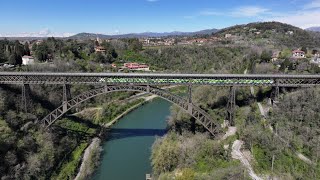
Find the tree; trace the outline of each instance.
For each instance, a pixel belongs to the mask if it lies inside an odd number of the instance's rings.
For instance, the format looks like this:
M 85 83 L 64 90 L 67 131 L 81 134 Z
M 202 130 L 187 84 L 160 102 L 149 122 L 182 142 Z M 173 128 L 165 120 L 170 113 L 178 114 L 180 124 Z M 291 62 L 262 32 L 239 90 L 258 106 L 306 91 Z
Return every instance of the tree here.
M 106 59 L 105 56 L 103 56 L 100 52 L 96 54 L 94 61 L 95 61 L 99 63 L 104 63 Z
M 282 59 L 290 58 L 292 55 L 292 53 L 290 49 L 283 49 L 285 50 L 281 51 L 280 56 L 281 60 Z
M 48 58 L 49 50 L 47 44 L 44 42 L 36 46 L 36 49 L 35 54 L 36 58 L 40 61 L 46 61 Z
M 312 55 L 314 55 L 318 53 L 318 50 L 314 49 L 312 51 Z
M 262 62 L 269 62 L 271 60 L 272 56 L 272 52 L 271 51 L 263 50 L 260 57 Z
M 21 55 L 17 55 L 15 61 L 15 65 L 21 65 L 22 63 L 22 56 Z
M 18 56 L 14 53 L 15 54 L 12 54 L 9 56 L 8 63 L 12 65 L 15 65 L 16 63 L 16 56 Z
M 27 41 L 24 45 L 24 55 L 26 55 L 30 56 L 30 51 L 28 42 Z
M 307 48 L 304 46 L 301 48 L 301 51 L 305 52 L 306 55 L 308 52 Z
M 99 46 L 99 42 L 96 40 L 95 39 L 94 44 L 95 46 Z
M 6 61 L 5 53 L 0 49 L 0 63 L 2 63 Z
M 139 39 L 135 38 L 131 39 L 129 41 L 129 46 L 131 50 L 137 52 L 142 50 L 142 46 L 143 47 L 141 42 L 139 42 Z
M 14 52 L 18 55 L 23 56 L 24 54 L 24 46 L 21 44 L 20 43 L 18 40 L 16 42 L 15 40 L 14 49 L 15 51 Z

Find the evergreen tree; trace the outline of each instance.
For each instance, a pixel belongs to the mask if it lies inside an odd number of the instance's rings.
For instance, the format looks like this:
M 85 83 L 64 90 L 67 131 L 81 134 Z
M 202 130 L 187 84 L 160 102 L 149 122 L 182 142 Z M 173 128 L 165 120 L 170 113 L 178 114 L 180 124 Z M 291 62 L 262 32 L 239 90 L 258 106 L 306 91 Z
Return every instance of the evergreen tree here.
M 1 49 L 0 50 L 0 63 L 2 63 L 6 61 L 6 59 L 4 51 Z
M 8 63 L 12 65 L 15 65 L 16 63 L 16 54 L 14 53 L 10 55 L 9 58 Z
M 262 62 L 269 62 L 271 60 L 272 56 L 272 52 L 271 51 L 263 50 L 260 57 Z
M 30 56 L 30 53 L 29 44 L 27 41 L 24 45 L 24 55 L 26 55 Z
M 301 51 L 305 52 L 306 55 L 307 53 L 308 52 L 306 47 L 305 46 L 301 48 Z

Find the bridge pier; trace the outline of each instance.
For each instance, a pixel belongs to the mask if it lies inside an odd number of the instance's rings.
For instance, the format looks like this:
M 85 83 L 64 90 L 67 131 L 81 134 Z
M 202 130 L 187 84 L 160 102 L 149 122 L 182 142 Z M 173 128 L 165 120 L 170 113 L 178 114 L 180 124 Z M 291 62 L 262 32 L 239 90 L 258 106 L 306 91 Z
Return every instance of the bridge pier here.
M 272 88 L 271 97 L 270 96 L 271 100 L 271 104 L 273 105 L 279 101 L 280 90 L 279 86 L 276 86 Z
M 227 105 L 226 121 L 227 119 L 229 123 L 229 125 L 233 126 L 235 125 L 234 121 L 235 105 L 236 107 L 235 97 L 236 99 L 235 92 L 235 87 L 233 86 L 231 86 L 229 91 L 229 95 Z
M 70 101 L 71 97 L 70 85 L 66 84 L 63 84 L 63 103 L 62 101 L 63 107 L 63 112 L 67 112 L 68 106 L 67 108 L 67 103 L 69 99 Z
M 187 96 L 188 94 L 188 113 L 191 114 L 192 114 L 192 86 L 190 85 L 188 85 Z
M 22 102 L 21 106 L 22 112 L 23 110 L 26 114 L 28 111 L 28 106 L 30 91 L 31 91 L 30 89 L 30 85 L 28 84 L 23 84 L 22 87 Z

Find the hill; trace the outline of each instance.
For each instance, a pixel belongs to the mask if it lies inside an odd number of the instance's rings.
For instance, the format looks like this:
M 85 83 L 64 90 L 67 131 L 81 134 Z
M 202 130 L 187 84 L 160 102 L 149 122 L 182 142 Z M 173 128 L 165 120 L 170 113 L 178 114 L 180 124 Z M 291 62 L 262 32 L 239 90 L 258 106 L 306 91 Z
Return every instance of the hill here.
M 318 34 L 313 32 L 307 31 L 297 27 L 291 25 L 278 22 L 260 22 L 256 23 L 251 23 L 243 25 L 238 25 L 226 28 L 219 31 L 214 35 L 218 37 L 222 37 L 231 36 L 229 39 L 235 43 L 246 45 L 253 45 L 264 46 L 269 45 L 277 47 L 282 46 L 286 46 L 290 48 L 296 48 L 304 46 L 311 48 L 318 47 L 320 44 L 320 39 Z
M 107 35 L 103 34 L 85 33 L 80 33 L 73 36 L 70 36 L 69 39 L 90 39 L 98 37 L 102 39 L 115 38 L 138 38 L 155 37 L 159 37 L 178 36 L 185 36 L 204 35 L 210 35 L 218 31 L 218 29 L 205 29 L 207 30 L 203 30 L 194 32 L 181 32 L 177 31 L 171 32 L 165 32 L 161 33 L 153 32 L 133 33 L 117 35 Z
M 312 27 L 305 29 L 309 31 L 320 32 L 320 26 L 316 27 Z

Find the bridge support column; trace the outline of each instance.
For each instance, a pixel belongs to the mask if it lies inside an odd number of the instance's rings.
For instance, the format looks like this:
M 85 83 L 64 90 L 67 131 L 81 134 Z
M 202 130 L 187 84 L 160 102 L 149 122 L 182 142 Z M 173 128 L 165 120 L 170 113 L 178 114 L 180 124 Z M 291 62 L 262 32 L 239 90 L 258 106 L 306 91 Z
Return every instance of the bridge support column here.
M 29 84 L 23 84 L 22 89 L 22 103 L 21 107 L 22 111 L 25 111 L 23 112 L 27 113 L 28 109 L 29 102 L 28 104 L 30 92 L 30 88 Z
M 150 93 L 150 85 L 147 85 L 147 93 Z
M 63 84 L 63 111 L 66 112 L 68 108 L 67 105 L 68 100 L 72 99 L 71 98 L 70 85 L 66 84 Z
M 273 105 L 279 101 L 279 98 L 280 90 L 279 86 L 274 87 L 272 88 L 271 97 L 270 96 L 271 100 L 271 104 Z
M 110 90 L 108 90 L 108 85 L 105 85 L 104 88 L 105 93 L 106 93 Z
M 194 135 L 196 131 L 196 120 L 193 116 L 191 119 L 191 131 Z
M 192 108 L 192 85 L 188 85 L 187 96 L 188 94 L 188 113 L 191 114 L 192 114 L 193 109 Z M 191 117 L 191 125 L 190 129 L 193 134 L 195 134 L 196 126 L 196 119 L 193 117 Z
M 188 97 L 188 111 L 191 115 L 192 113 L 192 86 L 190 85 L 188 85 L 188 93 L 187 91 Z
M 271 100 L 271 104 L 273 105 L 277 102 L 279 101 L 279 97 L 280 93 L 279 83 L 277 79 L 276 82 L 276 86 L 274 87 L 272 87 L 271 98 L 270 96 Z
M 229 91 L 229 96 L 227 106 L 227 113 L 226 113 L 227 115 L 226 120 L 228 120 L 229 124 L 229 125 L 233 126 L 235 125 L 234 118 L 235 108 L 236 104 L 235 99 L 236 98 L 235 93 L 235 88 L 236 87 L 232 86 Z

